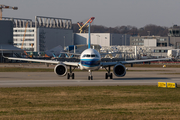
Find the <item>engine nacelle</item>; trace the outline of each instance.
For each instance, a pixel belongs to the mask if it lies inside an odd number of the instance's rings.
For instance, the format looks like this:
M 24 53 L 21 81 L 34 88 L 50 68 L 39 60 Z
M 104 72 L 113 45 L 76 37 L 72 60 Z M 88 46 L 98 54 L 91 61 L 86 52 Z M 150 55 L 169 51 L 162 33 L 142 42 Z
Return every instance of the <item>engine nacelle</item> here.
M 57 75 L 61 76 L 65 76 L 67 72 L 67 67 L 63 64 L 59 64 L 55 66 L 54 71 Z
M 116 64 L 113 69 L 114 74 L 118 77 L 122 77 L 125 76 L 126 72 L 126 67 L 122 64 Z

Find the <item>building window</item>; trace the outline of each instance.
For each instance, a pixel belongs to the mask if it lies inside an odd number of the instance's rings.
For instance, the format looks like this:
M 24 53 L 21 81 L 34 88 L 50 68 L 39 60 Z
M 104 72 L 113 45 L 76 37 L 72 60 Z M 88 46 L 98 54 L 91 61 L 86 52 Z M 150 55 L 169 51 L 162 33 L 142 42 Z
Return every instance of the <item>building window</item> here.
M 166 41 L 162 38 L 158 40 L 162 41 Z
M 24 36 L 24 34 L 14 34 L 14 36 L 19 37 L 20 37 Z M 25 37 L 26 36 L 34 36 L 34 34 L 25 34 Z
M 14 32 L 25 32 L 25 30 L 14 30 Z M 26 30 L 26 32 L 34 32 L 34 30 Z
M 143 46 L 144 44 L 145 43 L 140 43 L 138 44 Z

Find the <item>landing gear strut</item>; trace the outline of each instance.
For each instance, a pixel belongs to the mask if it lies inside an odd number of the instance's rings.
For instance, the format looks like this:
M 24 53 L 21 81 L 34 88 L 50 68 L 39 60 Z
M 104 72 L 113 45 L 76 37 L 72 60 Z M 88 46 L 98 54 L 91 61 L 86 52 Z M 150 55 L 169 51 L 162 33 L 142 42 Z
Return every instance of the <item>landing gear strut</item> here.
M 89 72 L 88 80 L 93 80 L 92 71 L 90 69 Z
M 105 79 L 108 79 L 109 76 L 111 80 L 112 78 L 113 80 L 113 74 L 111 73 L 110 72 L 111 67 L 109 65 L 107 70 L 105 66 L 105 68 L 108 73 L 105 74 Z
M 74 73 L 72 73 L 72 72 L 75 68 L 72 70 L 72 66 L 69 66 L 69 70 L 70 72 L 68 73 L 67 74 L 67 79 L 70 79 L 71 76 L 73 80 L 74 78 Z

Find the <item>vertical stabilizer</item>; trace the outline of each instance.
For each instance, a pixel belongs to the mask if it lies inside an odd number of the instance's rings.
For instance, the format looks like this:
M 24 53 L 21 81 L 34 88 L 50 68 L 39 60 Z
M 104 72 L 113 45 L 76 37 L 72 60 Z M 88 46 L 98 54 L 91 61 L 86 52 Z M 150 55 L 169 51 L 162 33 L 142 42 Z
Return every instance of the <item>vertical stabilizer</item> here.
M 88 49 L 91 48 L 90 37 L 91 39 L 90 34 L 90 20 L 89 23 L 89 28 L 88 32 L 89 36 L 88 41 Z

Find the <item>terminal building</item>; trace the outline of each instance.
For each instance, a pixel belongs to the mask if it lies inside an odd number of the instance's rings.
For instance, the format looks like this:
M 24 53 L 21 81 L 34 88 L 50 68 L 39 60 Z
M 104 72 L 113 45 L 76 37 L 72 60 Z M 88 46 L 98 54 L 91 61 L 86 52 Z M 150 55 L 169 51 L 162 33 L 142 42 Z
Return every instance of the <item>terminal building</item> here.
M 123 46 L 121 45 L 129 46 L 130 44 L 130 35 L 126 34 L 122 34 L 106 33 L 91 33 L 91 44 L 97 44 L 101 46 Z M 88 33 L 77 33 L 75 34 L 74 35 L 74 43 L 75 45 L 86 44 L 88 43 Z
M 73 41 L 73 36 L 72 23 L 71 19 L 60 18 L 56 18 L 39 16 L 35 16 L 35 22 L 34 22 L 30 19 L 10 18 L 3 18 L 4 20 L 8 20 L 13 21 L 14 28 L 13 29 L 13 42 L 16 47 L 24 49 L 26 51 L 31 51 L 39 53 L 40 52 L 44 52 L 53 48 L 59 45 L 60 45 L 63 47 L 74 44 Z

